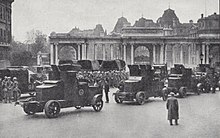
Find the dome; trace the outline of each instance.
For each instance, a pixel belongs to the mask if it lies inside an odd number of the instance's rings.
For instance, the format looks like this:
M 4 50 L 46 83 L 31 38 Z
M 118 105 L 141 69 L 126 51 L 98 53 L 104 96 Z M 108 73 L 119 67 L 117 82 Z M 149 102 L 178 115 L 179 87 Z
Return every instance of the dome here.
M 116 33 L 121 33 L 123 27 L 126 27 L 131 25 L 125 17 L 120 17 L 122 18 L 119 18 L 114 28 L 113 32 Z

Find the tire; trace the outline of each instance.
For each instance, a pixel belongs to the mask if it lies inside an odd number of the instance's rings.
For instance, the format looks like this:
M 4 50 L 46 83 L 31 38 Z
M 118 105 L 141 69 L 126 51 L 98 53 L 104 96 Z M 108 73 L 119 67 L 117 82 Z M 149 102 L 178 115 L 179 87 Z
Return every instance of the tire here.
M 45 105 L 44 110 L 45 108 L 45 115 L 49 118 L 54 118 L 58 117 L 58 116 L 60 112 L 60 106 L 59 102 L 54 100 L 52 100 L 48 101 Z
M 101 98 L 100 98 L 96 99 L 96 100 L 94 105 L 92 105 L 93 109 L 97 112 L 100 112 L 103 107 L 103 102 Z
M 145 102 L 145 96 L 143 92 L 138 92 L 136 95 L 136 100 L 139 105 L 143 105 Z
M 119 95 L 115 95 L 115 101 L 116 103 L 120 104 L 124 101 L 117 96 Z
M 35 111 L 32 111 L 34 110 L 30 108 L 28 104 L 25 104 L 23 107 L 23 111 L 28 115 L 34 115 L 35 113 Z
M 185 87 L 181 87 L 179 90 L 179 93 L 181 98 L 185 98 L 186 96 L 186 88 Z
M 76 109 L 81 109 L 81 106 L 75 106 Z

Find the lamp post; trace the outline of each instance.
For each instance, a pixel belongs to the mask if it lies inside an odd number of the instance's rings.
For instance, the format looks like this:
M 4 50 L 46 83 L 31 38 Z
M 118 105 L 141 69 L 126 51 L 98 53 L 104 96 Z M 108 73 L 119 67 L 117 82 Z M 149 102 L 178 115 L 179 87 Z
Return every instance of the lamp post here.
M 202 65 L 204 55 L 203 54 L 203 53 L 200 54 L 200 59 Z

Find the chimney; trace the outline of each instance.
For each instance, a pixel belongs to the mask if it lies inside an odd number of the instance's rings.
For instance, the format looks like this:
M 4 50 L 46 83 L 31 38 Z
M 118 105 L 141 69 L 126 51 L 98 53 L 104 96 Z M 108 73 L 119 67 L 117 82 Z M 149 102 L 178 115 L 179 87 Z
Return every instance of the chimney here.
M 205 17 L 203 16 L 205 15 L 201 14 L 201 18 Z

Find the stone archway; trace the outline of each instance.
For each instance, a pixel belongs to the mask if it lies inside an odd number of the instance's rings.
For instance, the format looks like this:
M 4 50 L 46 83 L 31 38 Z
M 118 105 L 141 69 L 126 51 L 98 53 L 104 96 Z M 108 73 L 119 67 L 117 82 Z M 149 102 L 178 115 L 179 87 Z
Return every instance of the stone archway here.
M 212 55 L 212 59 L 209 59 L 212 61 L 209 61 L 211 65 L 212 65 L 217 62 L 220 62 L 220 49 L 219 45 L 212 45 L 210 48 L 209 55 Z
M 58 59 L 61 60 L 77 60 L 77 54 L 76 49 L 72 46 L 62 46 L 58 51 Z
M 151 53 L 148 47 L 147 46 L 139 45 L 141 46 L 137 46 L 134 51 L 134 64 L 151 64 L 152 62 L 151 57 Z

